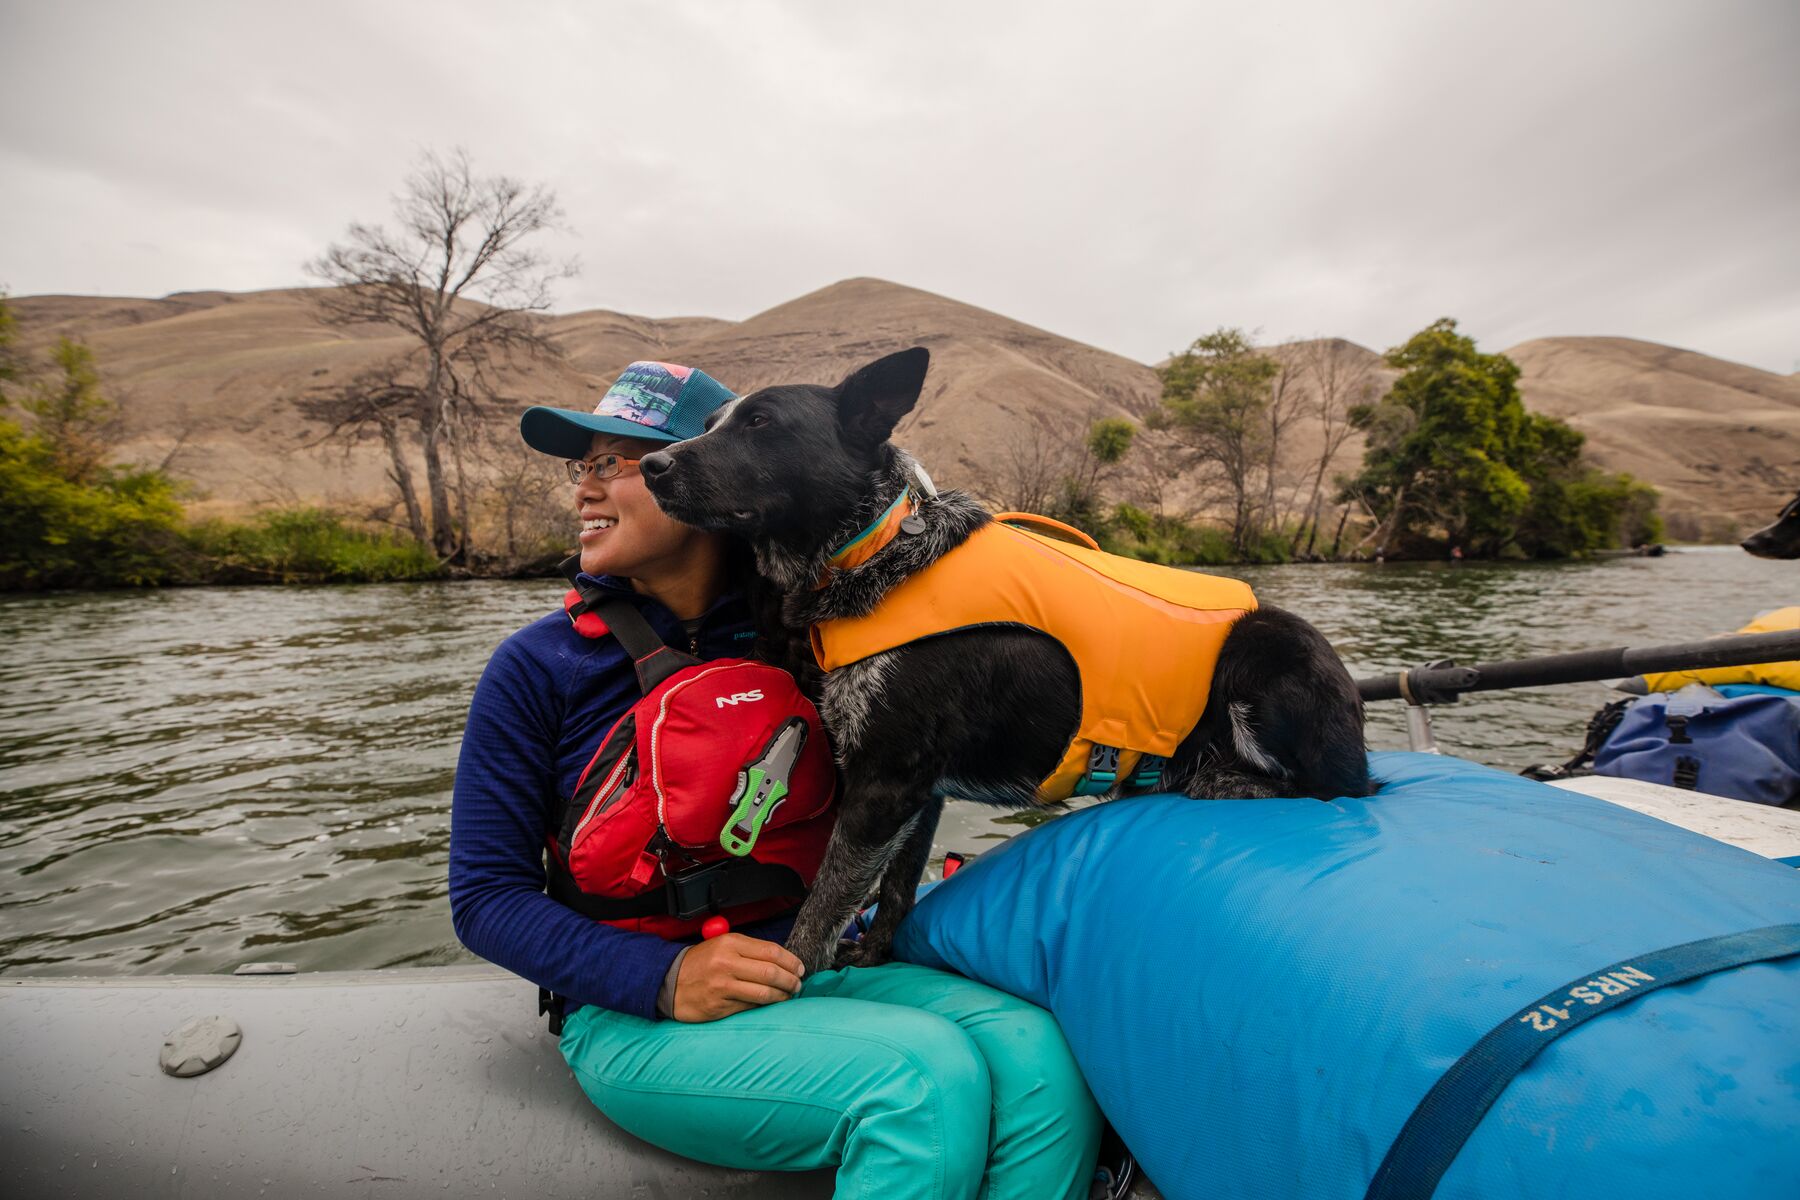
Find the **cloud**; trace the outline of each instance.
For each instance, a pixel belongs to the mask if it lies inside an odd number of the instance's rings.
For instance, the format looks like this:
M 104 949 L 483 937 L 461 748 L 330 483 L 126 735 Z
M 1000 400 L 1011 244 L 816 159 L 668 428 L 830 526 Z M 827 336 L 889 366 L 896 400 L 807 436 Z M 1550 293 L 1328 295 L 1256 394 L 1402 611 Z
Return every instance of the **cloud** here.
M 374 5 L 327 0 L 289 8 L 199 3 L 11 5 L 0 18 L 0 65 L 17 100 L 0 111 L 0 169 L 6 176 L 0 278 L 15 291 L 142 293 L 297 284 L 301 263 L 355 219 L 376 219 L 420 148 L 467 145 L 480 166 L 556 187 L 572 228 L 551 250 L 579 255 L 587 270 L 560 292 L 560 306 L 740 317 L 848 275 L 877 275 L 938 291 L 1149 361 L 1222 323 L 1278 337 L 1330 333 L 1385 347 L 1441 314 L 1454 315 L 1490 349 L 1549 334 L 1617 334 L 1666 341 L 1784 372 L 1800 366 L 1800 249 L 1790 211 L 1800 188 L 1800 92 L 1790 81 L 1800 10 L 1787 0 L 1731 0 L 1711 5 L 1496 3 L 1043 4 L 545 3 L 512 10 L 412 0 Z

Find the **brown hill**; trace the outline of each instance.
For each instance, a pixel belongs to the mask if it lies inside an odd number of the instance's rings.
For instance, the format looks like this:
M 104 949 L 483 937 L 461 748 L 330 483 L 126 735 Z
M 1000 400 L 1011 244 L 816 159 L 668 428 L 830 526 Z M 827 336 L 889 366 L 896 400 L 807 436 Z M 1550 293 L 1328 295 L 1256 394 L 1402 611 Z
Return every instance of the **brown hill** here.
M 733 322 L 705 317 L 654 319 L 602 310 L 590 310 L 548 318 L 549 333 L 577 371 L 611 380 L 628 363 L 639 360 L 678 361 L 674 347 L 732 326 Z
M 1800 380 L 1662 345 L 1622 338 L 1572 337 L 1535 339 L 1505 352 L 1521 366 L 1520 388 L 1528 407 L 1563 418 L 1587 435 L 1589 456 L 1608 469 L 1626 471 L 1655 484 L 1663 493 L 1663 509 L 1676 535 L 1720 537 L 1766 522 L 1800 484 Z
M 741 391 L 785 381 L 834 384 L 863 362 L 912 345 L 926 345 L 933 353 L 932 367 L 920 405 L 901 425 L 896 438 L 920 457 L 943 481 L 980 488 L 999 450 L 1034 425 L 1052 429 L 1081 428 L 1090 415 L 1140 414 L 1155 402 L 1159 387 L 1154 372 L 1143 364 L 1040 330 L 991 312 L 916 289 L 867 278 L 840 282 L 674 348 L 677 359 L 712 371 Z
M 11 300 L 27 350 L 67 334 L 92 347 L 109 390 L 121 404 L 120 457 L 130 462 L 161 463 L 199 488 L 202 508 L 229 510 L 270 503 L 321 502 L 354 506 L 387 500 L 386 466 L 374 442 L 347 448 L 320 443 L 322 429 L 302 419 L 293 402 L 313 388 L 339 382 L 408 347 L 406 338 L 382 327 L 328 328 L 317 321 L 312 289 L 294 289 L 240 294 L 200 293 L 150 300 L 47 296 Z M 596 389 L 605 387 L 569 362 L 538 364 L 504 378 L 508 393 L 572 407 L 591 407 Z M 649 349 L 660 348 L 656 322 L 644 322 Z
M 877 280 L 857 279 L 833 285 L 738 323 L 703 317 L 654 319 L 596 310 L 548 318 L 548 332 L 566 355 L 562 362 L 529 364 L 503 382 L 511 402 L 490 414 L 494 423 L 508 422 L 525 402 L 588 409 L 618 370 L 633 359 L 666 359 L 701 366 L 740 390 L 777 382 L 835 382 L 854 367 L 889 350 L 923 343 L 934 350 L 934 368 L 925 398 L 903 427 L 902 437 L 946 483 L 981 487 L 994 448 L 1028 427 L 1079 428 L 1090 415 L 1143 411 L 1156 397 L 1155 372 L 1145 366 L 950 299 Z M 342 380 L 406 346 L 405 339 L 381 328 L 331 329 L 317 323 L 310 289 L 240 294 L 187 294 L 156 300 L 45 296 L 12 300 L 27 347 L 67 334 L 90 344 L 126 413 L 121 455 L 139 462 L 162 462 L 181 440 L 170 465 L 224 506 L 298 500 L 355 503 L 386 498 L 385 467 L 373 442 L 349 451 L 315 444 L 321 431 L 301 420 L 292 403 L 310 388 Z
M 835 382 L 856 365 L 887 351 L 924 343 L 935 355 L 926 395 L 899 435 L 941 479 L 1002 500 L 1009 461 L 1027 444 L 1065 441 L 1096 415 L 1146 413 L 1159 392 L 1153 368 L 954 300 L 874 279 L 852 278 L 736 323 L 704 317 L 655 319 L 597 310 L 550 317 L 547 329 L 567 356 L 560 362 L 524 364 L 501 379 L 507 399 L 487 415 L 501 441 L 519 406 L 535 402 L 587 409 L 622 365 L 642 357 L 701 365 L 739 390 L 776 382 Z M 312 289 L 247 293 L 181 293 L 160 300 L 39 295 L 11 300 L 25 348 L 41 347 L 63 333 L 88 342 L 122 408 L 121 455 L 133 461 L 159 463 L 194 481 L 218 508 L 280 502 L 380 503 L 388 497 L 384 463 L 374 442 L 348 449 L 318 444 L 321 430 L 300 417 L 293 402 L 310 389 L 343 380 L 407 345 L 402 337 L 380 328 L 331 329 L 316 321 Z M 1521 363 L 1526 402 L 1583 428 L 1598 462 L 1637 474 L 1664 489 L 1667 509 L 1698 532 L 1761 523 L 1800 483 L 1800 381 L 1658 345 L 1621 339 L 1561 338 L 1528 342 L 1508 352 Z M 1374 352 L 1337 338 L 1278 348 L 1293 368 L 1327 354 L 1352 378 L 1383 391 L 1393 376 Z M 1285 454 L 1290 509 L 1305 494 L 1319 456 L 1319 422 L 1302 411 Z M 1354 467 L 1361 445 L 1352 437 L 1329 465 L 1326 476 Z M 1205 500 L 1183 481 L 1165 491 L 1176 507 Z

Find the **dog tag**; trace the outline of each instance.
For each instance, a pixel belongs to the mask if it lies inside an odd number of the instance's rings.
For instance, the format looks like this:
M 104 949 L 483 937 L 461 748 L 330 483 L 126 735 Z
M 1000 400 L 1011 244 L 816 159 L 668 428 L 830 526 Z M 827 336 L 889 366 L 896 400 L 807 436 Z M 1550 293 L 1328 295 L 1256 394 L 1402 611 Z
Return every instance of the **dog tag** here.
M 900 522 L 900 530 L 906 535 L 916 535 L 925 531 L 925 522 L 915 514 L 910 514 Z

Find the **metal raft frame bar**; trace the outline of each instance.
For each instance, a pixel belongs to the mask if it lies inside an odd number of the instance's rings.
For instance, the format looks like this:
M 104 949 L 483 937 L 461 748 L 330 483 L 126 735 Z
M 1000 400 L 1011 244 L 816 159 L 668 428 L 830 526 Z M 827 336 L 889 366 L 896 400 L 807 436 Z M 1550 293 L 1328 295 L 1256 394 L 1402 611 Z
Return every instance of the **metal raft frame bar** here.
M 1639 648 L 1622 647 L 1461 666 L 1449 660 L 1435 661 L 1397 674 L 1369 677 L 1355 682 L 1364 701 L 1402 699 L 1408 702 L 1408 740 L 1414 750 L 1437 752 L 1426 706 L 1456 702 L 1464 693 L 1604 680 L 1667 671 L 1691 670 L 1800 659 L 1800 630 L 1723 637 L 1694 642 Z

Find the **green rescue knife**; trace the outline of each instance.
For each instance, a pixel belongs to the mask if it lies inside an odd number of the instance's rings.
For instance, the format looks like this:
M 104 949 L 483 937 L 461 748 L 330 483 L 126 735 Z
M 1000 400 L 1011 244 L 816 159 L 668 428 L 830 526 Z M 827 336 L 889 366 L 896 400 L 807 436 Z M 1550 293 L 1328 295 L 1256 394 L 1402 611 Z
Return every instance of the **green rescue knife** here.
M 742 857 L 751 853 L 766 823 L 788 794 L 788 779 L 808 735 L 804 718 L 792 717 L 779 729 L 763 752 L 739 772 L 734 807 L 720 834 L 720 845 L 734 856 Z

